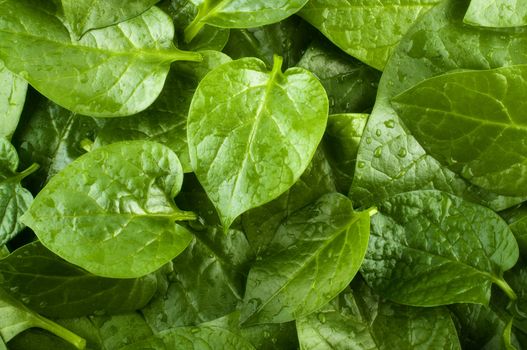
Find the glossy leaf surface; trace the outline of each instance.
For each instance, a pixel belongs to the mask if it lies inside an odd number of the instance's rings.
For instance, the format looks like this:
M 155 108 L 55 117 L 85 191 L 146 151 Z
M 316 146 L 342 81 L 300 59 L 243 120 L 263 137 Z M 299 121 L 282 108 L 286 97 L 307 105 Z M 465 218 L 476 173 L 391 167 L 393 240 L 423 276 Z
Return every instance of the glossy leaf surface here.
M 6 69 L 2 62 L 0 62 L 0 137 L 10 139 L 17 126 L 24 103 L 27 89 L 27 83 L 22 79 Z
M 497 0 L 472 0 L 464 18 L 464 22 L 471 25 L 490 27 L 506 27 L 527 26 L 527 3 L 523 1 Z

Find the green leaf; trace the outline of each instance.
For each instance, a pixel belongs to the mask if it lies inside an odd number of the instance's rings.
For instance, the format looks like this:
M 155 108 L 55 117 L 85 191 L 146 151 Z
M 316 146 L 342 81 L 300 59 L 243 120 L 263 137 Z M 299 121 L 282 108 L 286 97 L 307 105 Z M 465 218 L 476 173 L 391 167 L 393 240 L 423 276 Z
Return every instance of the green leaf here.
M 48 13 L 42 4 L 37 6 L 33 0 L 5 0 L 0 3 L 0 57 L 8 69 L 21 76 L 41 93 L 58 104 L 74 112 L 87 115 L 105 117 L 130 115 L 141 111 L 148 107 L 160 93 L 171 63 L 177 60 L 199 61 L 201 56 L 197 53 L 184 52 L 175 48 L 172 42 L 173 28 L 169 17 L 160 10 L 154 7 L 140 16 L 114 26 L 89 32 L 78 41 L 72 41 L 67 30 L 58 18 Z
M 324 89 L 312 74 L 300 68 L 293 68 L 281 73 L 281 59 L 276 57 L 273 69 L 270 73 L 261 60 L 250 58 L 242 59 L 225 64 L 215 69 L 202 80 L 193 98 L 189 113 L 188 130 L 190 157 L 194 171 L 219 213 L 223 226 L 227 229 L 237 217 L 248 210 L 273 200 L 294 184 L 308 165 L 323 135 L 328 116 L 328 102 Z
M 0 339 L 7 343 L 18 334 L 32 327 L 37 327 L 48 331 L 60 337 L 69 342 L 79 349 L 84 349 L 86 341 L 75 334 L 55 323 L 42 317 L 26 308 L 25 306 L 7 294 L 4 290 L 0 288 Z
M 29 191 L 22 187 L 20 181 L 39 168 L 37 164 L 33 164 L 25 170 L 19 173 L 17 171 L 19 160 L 15 148 L 4 138 L 0 137 L 0 246 L 6 243 L 17 234 L 25 227 L 20 218 L 28 208 L 34 198 Z
M 274 239 L 270 244 L 266 255 L 253 265 L 249 273 L 244 301 L 241 311 L 241 322 L 246 324 L 279 323 L 293 320 L 317 310 L 337 295 L 349 284 L 361 265 L 368 244 L 370 213 L 366 211 L 358 213 L 354 212 L 350 200 L 341 194 L 334 193 L 323 196 L 312 204 L 292 214 L 279 228 Z
M 66 262 L 50 252 L 38 242 L 34 242 L 18 249 L 9 256 L 0 261 L 0 286 L 18 299 L 23 301 L 31 309 L 48 317 L 66 318 L 90 315 L 104 310 L 108 313 L 119 313 L 137 310 L 146 305 L 155 293 L 157 287 L 156 278 L 150 275 L 137 279 L 111 279 L 95 276 Z
M 304 8 L 298 14 L 318 29 L 334 43 L 343 50 L 352 56 L 377 69 L 382 71 L 395 47 L 409 28 L 421 15 L 440 2 L 442 0 L 381 0 L 377 1 L 359 0 L 310 0 Z
M 229 29 L 215 27 L 206 24 L 201 31 L 188 43 L 184 39 L 184 30 L 198 14 L 198 6 L 203 2 L 199 0 L 169 0 L 161 3 L 160 7 L 171 16 L 173 20 L 176 32 L 177 43 L 179 48 L 192 51 L 212 50 L 221 51 L 225 46 L 229 38 Z
M 118 0 L 93 1 L 89 0 L 61 0 L 65 23 L 78 38 L 79 38 L 88 31 L 93 29 L 107 27 L 122 22 L 139 15 L 146 11 L 160 0 L 128 0 L 124 7 L 122 1 Z
M 402 124 L 390 102 L 392 98 L 419 82 L 436 75 L 457 69 L 485 69 L 523 63 L 527 63 L 527 56 L 519 55 L 527 44 L 527 32 L 500 32 L 477 29 L 462 24 L 462 17 L 467 5 L 467 1 L 447 0 L 427 13 L 411 28 L 395 51 L 387 65 L 380 83 L 376 104 L 370 116 L 360 144 L 355 175 L 350 195 L 357 205 L 367 207 L 395 194 L 420 189 L 436 189 L 452 193 L 474 202 L 478 202 L 497 210 L 501 210 L 522 202 L 524 198 L 512 197 L 502 197 L 469 184 L 429 155 L 424 150 Z
M 5 138 L 10 139 L 16 128 L 20 117 L 26 96 L 27 84 L 24 80 L 7 70 L 0 60 L 0 138 Z
M 327 41 L 317 40 L 308 47 L 297 66 L 307 69 L 319 78 L 328 95 L 330 103 L 330 114 L 353 112 L 363 112 L 371 110 L 375 101 L 375 97 L 377 90 L 377 85 L 381 75 L 380 72 L 352 58 Z
M 432 190 L 424 190 L 404 193 L 391 197 L 378 205 L 379 214 L 372 218 L 372 231 L 368 251 L 361 269 L 362 274 L 368 283 L 384 297 L 399 303 L 417 306 L 432 306 L 456 303 L 478 303 L 487 305 L 490 298 L 491 284 L 495 283 L 507 293 L 512 300 L 516 297 L 503 278 L 503 272 L 513 267 L 518 258 L 518 247 L 513 235 L 504 221 L 491 210 L 446 193 Z
M 82 147 L 81 142 L 85 139 L 94 139 L 95 135 L 99 128 L 96 122 L 93 118 L 77 114 L 69 111 L 48 100 L 37 93 L 29 95 L 27 107 L 24 111 L 19 128 L 13 138 L 13 142 L 19 152 L 22 166 L 29 167 L 34 161 L 41 165 L 39 169 L 28 177 L 29 182 L 28 187 L 37 193 L 44 186 L 47 181 L 74 160 L 86 152 Z
M 263 0 L 254 0 L 250 2 L 243 0 L 191 0 L 198 5 L 199 10 L 193 21 L 185 30 L 185 41 L 189 42 L 198 34 L 205 24 L 225 28 L 248 28 L 261 26 L 278 22 L 292 15 L 301 9 L 309 0 L 276 0 L 271 2 Z
M 165 83 L 165 87 L 154 104 L 144 111 L 133 116 L 109 119 L 97 136 L 95 143 L 96 147 L 126 140 L 147 140 L 161 143 L 172 149 L 178 156 L 185 172 L 192 172 L 190 162 L 187 141 L 187 115 L 192 98 L 200 80 L 212 69 L 222 64 L 231 61 L 229 57 L 219 52 L 213 51 L 202 51 L 203 61 L 199 63 L 189 62 L 174 63 Z
M 311 41 L 315 30 L 306 22 L 297 16 L 293 16 L 277 23 L 259 27 L 242 29 L 233 29 L 224 50 L 224 52 L 234 59 L 238 59 L 246 57 L 255 57 L 261 59 L 268 67 L 272 67 L 273 63 L 273 56 L 276 54 L 284 58 L 284 68 L 294 67 L 301 58 L 303 53 Z
M 140 277 L 156 270 L 182 252 L 190 242 L 192 236 L 178 221 L 195 219 L 195 214 L 182 211 L 175 206 L 173 199 L 179 191 L 184 176 L 177 156 L 167 146 L 147 141 L 132 141 L 118 143 L 96 149 L 77 159 L 49 181 L 35 199 L 31 207 L 23 217 L 23 222 L 33 229 L 43 244 L 53 252 L 68 261 L 100 276 L 119 278 L 129 278 Z
M 521 207 L 511 209 L 505 212 L 500 213 L 507 221 L 511 230 L 514 234 L 519 246 L 521 255 L 527 258 L 527 209 L 526 205 Z
M 392 101 L 399 116 L 415 137 L 428 153 L 472 183 L 493 192 L 506 195 L 527 196 L 527 179 L 523 176 L 527 169 L 527 147 L 522 141 L 527 135 L 527 121 L 523 120 L 527 103 L 522 102 L 521 97 L 527 94 L 527 64 L 490 70 L 454 72 L 428 79 L 399 94 Z
M 297 320 L 297 329 L 302 350 L 316 350 L 333 349 L 337 350 L 354 349 L 373 349 L 386 350 L 399 349 L 448 350 L 461 349 L 454 324 L 448 311 L 443 308 L 416 308 L 395 304 L 381 299 L 376 295 L 364 284 L 353 283 L 353 290 L 347 289 L 334 299 L 321 310 L 306 317 Z
M 464 18 L 464 22 L 471 25 L 487 27 L 496 27 L 501 28 L 506 27 L 527 26 L 527 3 L 523 1 L 497 0 L 472 0 Z

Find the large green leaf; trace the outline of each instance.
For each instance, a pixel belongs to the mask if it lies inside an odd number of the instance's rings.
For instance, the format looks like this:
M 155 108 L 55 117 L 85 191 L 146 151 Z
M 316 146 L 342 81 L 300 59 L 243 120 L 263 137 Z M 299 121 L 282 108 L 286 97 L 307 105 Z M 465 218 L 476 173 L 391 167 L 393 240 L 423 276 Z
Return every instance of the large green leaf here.
M 527 26 L 527 2 L 519 0 L 512 1 L 510 0 L 471 0 L 470 5 L 465 15 L 464 20 L 465 23 L 478 26 L 493 27 L 504 27 Z
M 337 295 L 349 284 L 361 265 L 368 245 L 370 213 L 366 211 L 358 213 L 353 211 L 351 201 L 341 194 L 331 193 L 323 196 L 312 204 L 292 214 L 279 228 L 273 240 L 269 245 L 267 254 L 255 262 L 249 273 L 244 301 L 241 311 L 241 321 L 246 324 L 273 323 L 280 323 L 293 320 L 317 310 Z
M 409 31 L 395 51 L 387 65 L 380 83 L 376 104 L 368 121 L 359 149 L 356 169 L 352 187 L 351 196 L 357 205 L 367 206 L 398 193 L 420 189 L 437 189 L 455 194 L 500 210 L 520 202 L 523 198 L 504 198 L 470 185 L 429 155 L 424 150 L 403 126 L 390 102 L 393 97 L 421 81 L 436 75 L 457 69 L 485 69 L 523 63 L 527 63 L 527 56 L 522 54 L 527 44 L 527 31 L 498 31 L 477 29 L 463 24 L 462 16 L 468 4 L 467 0 L 446 0 L 423 16 Z
M 9 296 L 4 290 L 0 288 L 0 340 L 7 342 L 20 333 L 30 328 L 37 327 L 51 332 L 69 342 L 79 349 L 84 349 L 86 343 L 84 339 L 66 329 L 51 321 L 42 317 L 28 309 L 21 303 Z
M 185 30 L 185 39 L 188 43 L 198 34 L 205 24 L 226 28 L 251 28 L 278 22 L 290 16 L 300 10 L 309 0 L 276 0 L 272 1 L 260 0 L 253 0 L 249 2 L 245 0 L 190 0 L 198 5 L 199 10 L 194 20 Z
M 379 0 L 375 1 L 365 0 L 310 0 L 299 14 L 318 29 L 340 48 L 352 56 L 377 69 L 382 70 L 395 47 L 418 17 L 437 4 L 442 0 Z
M 200 54 L 180 51 L 172 44 L 173 28 L 170 18 L 160 10 L 154 7 L 143 14 L 120 24 L 89 32 L 78 41 L 72 41 L 68 31 L 58 18 L 48 13 L 48 3 L 41 4 L 31 0 L 5 0 L 0 3 L 0 58 L 8 69 L 24 78 L 41 93 L 63 107 L 81 114 L 105 117 L 130 115 L 141 111 L 148 107 L 160 93 L 171 63 L 177 60 L 200 60 Z
M 16 128 L 23 108 L 27 89 L 27 84 L 24 80 L 7 70 L 0 60 L 0 137 L 10 139 Z
M 273 200 L 293 185 L 307 167 L 323 135 L 328 115 L 328 101 L 323 87 L 312 74 L 302 68 L 291 68 L 282 74 L 280 57 L 276 57 L 273 69 L 270 73 L 263 62 L 254 58 L 246 58 L 222 65 L 208 74 L 200 83 L 191 104 L 188 122 L 188 137 L 191 162 L 196 175 L 220 214 L 221 221 L 226 229 L 242 213 Z
M 23 222 L 33 229 L 43 244 L 49 249 L 66 260 L 100 276 L 130 278 L 142 276 L 154 271 L 182 252 L 191 241 L 191 235 L 178 221 L 195 219 L 195 214 L 182 211 L 175 206 L 173 199 L 179 191 L 183 180 L 183 172 L 177 156 L 166 146 L 149 141 L 132 141 L 118 143 L 96 149 L 79 158 L 51 179 L 35 199 L 31 207 L 23 217 Z
M 82 147 L 82 141 L 86 139 L 92 140 L 99 128 L 96 122 L 93 118 L 77 114 L 67 110 L 36 93 L 28 95 L 28 104 L 23 113 L 20 125 L 13 138 L 13 142 L 19 153 L 22 166 L 29 167 L 33 161 L 40 165 L 39 169 L 28 177 L 29 182 L 28 186 L 32 191 L 37 192 L 44 186 L 47 181 L 74 160 L 86 152 Z
M 372 218 L 372 231 L 368 251 L 361 269 L 362 274 L 368 283 L 384 297 L 399 303 L 417 306 L 432 306 L 456 303 L 472 303 L 489 304 L 491 287 L 494 282 L 513 298 L 514 294 L 503 278 L 503 272 L 513 267 L 518 258 L 518 247 L 513 235 L 504 220 L 489 209 L 443 192 L 432 190 L 424 190 L 399 194 L 381 202 L 378 208 L 379 214 Z
M 521 255 L 525 258 L 527 258 L 527 206 L 522 206 L 518 208 L 514 208 L 500 214 L 504 217 L 509 224 L 510 229 L 514 234 L 518 243 L 520 249 Z
M 347 289 L 318 312 L 297 320 L 297 326 L 301 349 L 306 350 L 323 350 L 327 349 L 340 350 L 354 349 L 361 350 L 391 350 L 395 349 L 430 350 L 456 350 L 461 349 L 454 324 L 447 309 L 439 308 L 417 308 L 399 305 L 383 300 L 376 295 L 363 283 L 353 283 L 353 290 Z
M 527 179 L 524 175 L 527 171 L 527 146 L 522 142 L 527 136 L 527 118 L 525 114 L 527 103 L 523 98 L 527 93 L 527 64 L 489 70 L 454 72 L 435 77 L 421 82 L 391 100 L 399 116 L 415 137 L 428 153 L 469 181 L 487 190 L 506 195 L 527 196 Z
M 137 279 L 112 279 L 95 276 L 61 259 L 42 246 L 39 242 L 34 242 L 18 249 L 9 256 L 0 261 L 0 286 L 35 311 L 49 317 L 63 318 L 85 316 L 100 312 L 102 310 L 110 314 L 137 310 L 146 305 L 155 293 L 157 287 L 156 278 L 150 275 Z
M 298 63 L 298 66 L 307 69 L 317 76 L 328 93 L 330 104 L 330 113 L 364 112 L 370 110 L 373 106 L 377 89 L 377 85 L 381 75 L 380 72 L 354 59 L 343 52 L 327 41 L 318 40 L 311 44 L 308 48 Z
M 229 57 L 219 52 L 213 51 L 202 51 L 203 61 L 199 63 L 191 62 L 182 62 L 174 63 L 165 83 L 164 89 L 154 104 L 144 111 L 133 116 L 109 119 L 98 134 L 95 142 L 96 146 L 104 145 L 120 141 L 139 139 L 154 141 L 164 144 L 173 150 L 178 156 L 185 172 L 192 172 L 190 162 L 187 141 L 187 115 L 192 98 L 200 80 L 212 69 L 222 64 L 230 61 Z
M 17 170 L 19 161 L 15 148 L 4 138 L 0 137 L 0 246 L 4 244 L 12 238 L 24 228 L 23 224 L 20 220 L 20 218 L 28 208 L 34 198 L 29 191 L 22 187 L 20 181 L 37 169 L 38 165 L 34 164 L 18 174 Z

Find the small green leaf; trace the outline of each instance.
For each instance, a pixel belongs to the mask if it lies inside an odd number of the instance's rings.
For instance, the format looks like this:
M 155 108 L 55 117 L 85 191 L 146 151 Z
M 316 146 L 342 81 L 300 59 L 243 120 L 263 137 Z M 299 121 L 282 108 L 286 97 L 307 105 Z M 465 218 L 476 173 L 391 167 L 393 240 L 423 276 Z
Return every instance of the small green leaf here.
M 49 181 L 23 217 L 23 222 L 33 229 L 43 244 L 53 252 L 68 261 L 100 276 L 119 278 L 131 278 L 143 276 L 156 270 L 182 252 L 191 241 L 192 236 L 178 221 L 195 219 L 195 214 L 182 211 L 175 206 L 173 199 L 179 191 L 183 180 L 183 173 L 177 156 L 166 146 L 149 141 L 133 141 L 117 143 L 99 148 L 77 159 Z
M 7 70 L 0 60 L 0 138 L 5 138 L 10 139 L 16 128 L 20 117 L 26 96 L 27 84 L 24 80 Z
M 513 267 L 518 258 L 518 247 L 513 235 L 505 222 L 491 210 L 446 193 L 432 190 L 424 190 L 400 194 L 383 201 L 378 207 L 379 213 L 372 218 L 372 233 L 367 254 L 361 269 L 362 274 L 368 283 L 384 297 L 399 303 L 417 306 L 432 306 L 456 303 L 478 303 L 488 305 L 490 298 L 491 284 L 495 283 L 507 293 L 512 300 L 517 297 L 502 277 L 503 272 Z
M 292 214 L 279 228 L 265 255 L 253 265 L 249 273 L 244 301 L 241 311 L 241 322 L 246 324 L 279 323 L 293 320 L 317 310 L 332 299 L 348 285 L 360 267 L 368 244 L 370 214 L 366 211 L 358 213 L 353 211 L 351 201 L 341 194 L 331 193 L 323 196 L 312 204 Z
M 308 165 L 323 135 L 327 120 L 328 110 L 327 96 L 322 86 L 313 75 L 301 68 L 293 68 L 281 73 L 281 58 L 277 57 L 273 69 L 270 73 L 263 62 L 257 59 L 247 58 L 222 65 L 208 74 L 200 83 L 191 104 L 188 122 L 188 135 L 190 155 L 192 166 L 200 182 L 218 211 L 223 225 L 226 230 L 238 216 L 248 210 L 273 200 L 294 184 Z
M 527 2 L 523 1 L 497 0 L 472 0 L 466 13 L 464 18 L 464 22 L 471 25 L 487 27 L 496 27 L 501 28 L 521 26 L 527 26 Z

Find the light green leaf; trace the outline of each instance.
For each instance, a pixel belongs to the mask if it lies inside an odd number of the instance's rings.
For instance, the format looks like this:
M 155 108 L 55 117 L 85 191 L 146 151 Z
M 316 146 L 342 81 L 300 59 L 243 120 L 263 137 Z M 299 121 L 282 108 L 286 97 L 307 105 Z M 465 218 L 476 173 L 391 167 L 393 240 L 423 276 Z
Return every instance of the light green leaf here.
M 133 116 L 109 119 L 97 136 L 95 143 L 96 147 L 126 140 L 147 140 L 161 143 L 172 149 L 178 156 L 185 172 L 192 172 L 190 162 L 187 141 L 187 117 L 189 108 L 194 92 L 202 78 L 212 69 L 222 64 L 231 61 L 229 57 L 219 52 L 213 51 L 202 51 L 203 61 L 199 63 L 189 62 L 179 62 L 173 64 L 162 92 L 154 104 L 144 111 Z
M 24 80 L 7 70 L 0 60 L 0 138 L 5 138 L 10 139 L 16 128 L 20 117 L 26 96 L 27 84 Z
M 405 33 L 420 16 L 442 0 L 379 0 L 375 1 L 365 0 L 310 0 L 304 8 L 298 14 L 318 29 L 335 44 L 352 56 L 377 69 L 382 70 L 394 49 Z
M 191 241 L 192 236 L 178 221 L 195 219 L 195 214 L 182 211 L 175 206 L 173 199 L 179 191 L 184 176 L 177 156 L 167 146 L 147 141 L 132 141 L 117 143 L 96 149 L 80 157 L 51 179 L 39 194 L 23 218 L 23 222 L 33 229 L 43 244 L 53 252 L 68 261 L 100 276 L 119 278 L 131 278 L 143 276 L 156 270 L 182 252 Z
M 523 198 L 499 196 L 469 184 L 429 155 L 424 150 L 402 124 L 390 102 L 392 98 L 419 82 L 436 75 L 457 69 L 486 69 L 516 64 L 527 63 L 527 56 L 520 54 L 527 45 L 527 32 L 501 32 L 479 29 L 462 24 L 462 16 L 469 1 L 447 0 L 428 12 L 411 28 L 395 51 L 387 65 L 380 83 L 376 104 L 370 116 L 360 144 L 355 175 L 350 196 L 358 206 L 367 207 L 395 194 L 420 189 L 436 189 L 452 193 L 474 202 L 481 203 L 496 210 L 502 210 L 523 201 Z
M 398 303 L 417 306 L 432 306 L 456 303 L 473 303 L 488 304 L 490 298 L 491 284 L 495 283 L 507 293 L 512 300 L 516 297 L 503 278 L 503 272 L 513 267 L 518 258 L 518 247 L 513 235 L 506 224 L 499 216 L 489 209 L 443 192 L 432 190 L 425 190 L 403 193 L 392 197 L 380 203 L 378 207 L 379 213 L 372 218 L 372 231 L 368 251 L 361 269 L 362 274 L 368 283 L 383 296 Z
M 276 0 L 272 1 L 260 0 L 253 0 L 249 2 L 245 0 L 191 0 L 198 5 L 198 13 L 191 24 L 185 30 L 185 41 L 189 42 L 198 34 L 205 24 L 225 28 L 249 28 L 261 26 L 278 22 L 292 15 L 301 9 L 309 0 Z
M 17 171 L 19 160 L 15 148 L 4 138 L 0 137 L 0 245 L 3 245 L 21 231 L 25 226 L 20 220 L 21 217 L 28 208 L 34 198 L 29 191 L 22 187 L 20 181 L 39 168 L 37 164 L 33 164 L 25 170 L 19 173 Z
M 60 0 L 66 24 L 77 37 L 79 38 L 88 31 L 93 29 L 107 27 L 122 22 L 139 15 L 146 11 L 160 0 L 128 0 L 125 7 L 121 0 Z
M 245 324 L 280 323 L 293 320 L 317 310 L 341 292 L 350 282 L 360 267 L 368 244 L 370 213 L 366 211 L 358 213 L 354 212 L 351 201 L 341 194 L 331 193 L 323 196 L 312 204 L 292 214 L 279 228 L 267 251 L 267 255 L 256 261 L 249 273 L 244 301 L 241 311 L 241 322 Z
M 461 349 L 454 324 L 447 309 L 441 308 L 416 308 L 395 304 L 381 299 L 376 295 L 363 283 L 353 283 L 353 290 L 347 289 L 321 310 L 301 319 L 297 320 L 297 329 L 302 350 L 324 350 L 328 349 L 339 350 L 355 349 L 360 350 L 390 350 L 397 349 L 428 350 L 457 350 Z
M 97 313 L 104 309 L 108 314 L 133 311 L 141 308 L 147 304 L 155 293 L 157 287 L 156 278 L 150 275 L 137 279 L 112 279 L 95 276 L 66 262 L 50 252 L 38 242 L 34 242 L 16 250 L 10 255 L 0 261 L 0 286 L 22 301 L 33 310 L 46 316 L 63 318 L 85 316 Z
M 105 117 L 130 115 L 142 111 L 152 103 L 160 93 L 171 63 L 177 60 L 199 61 L 201 56 L 197 53 L 184 52 L 175 48 L 172 42 L 174 32 L 170 18 L 160 10 L 154 7 L 140 16 L 114 26 L 89 32 L 78 41 L 72 41 L 68 31 L 56 16 L 50 14 L 44 7 L 50 4 L 37 5 L 33 0 L 5 0 L 0 3 L 0 56 L 9 70 L 21 76 L 42 94 L 58 104 L 74 112 L 94 116 Z
M 86 341 L 75 334 L 55 323 L 49 320 L 44 318 L 28 309 L 22 304 L 7 294 L 4 290 L 0 288 L 0 339 L 7 343 L 18 334 L 30 328 L 37 327 L 48 331 L 60 337 L 74 345 L 78 349 L 84 349 Z
M 200 83 L 191 104 L 188 122 L 188 133 L 190 156 L 193 168 L 200 182 L 218 211 L 224 228 L 228 228 L 237 217 L 248 210 L 266 203 L 276 198 L 295 183 L 308 165 L 323 135 L 328 116 L 328 101 L 323 87 L 312 74 L 300 68 L 293 68 L 281 73 L 281 58 L 277 57 L 270 73 L 262 61 L 252 58 L 246 58 L 222 65 L 208 74 Z
M 489 27 L 497 27 L 499 28 L 506 27 L 527 26 L 527 2 L 520 0 L 472 0 L 464 18 L 464 22 L 471 25 Z
M 469 181 L 487 190 L 501 194 L 513 196 L 527 196 L 527 179 L 524 175 L 527 171 L 527 146 L 522 141 L 527 135 L 527 119 L 525 115 L 527 103 L 522 97 L 527 95 L 527 64 L 489 70 L 454 72 L 435 77 L 421 82 L 392 99 L 392 103 L 404 123 L 427 152 L 442 163 Z

